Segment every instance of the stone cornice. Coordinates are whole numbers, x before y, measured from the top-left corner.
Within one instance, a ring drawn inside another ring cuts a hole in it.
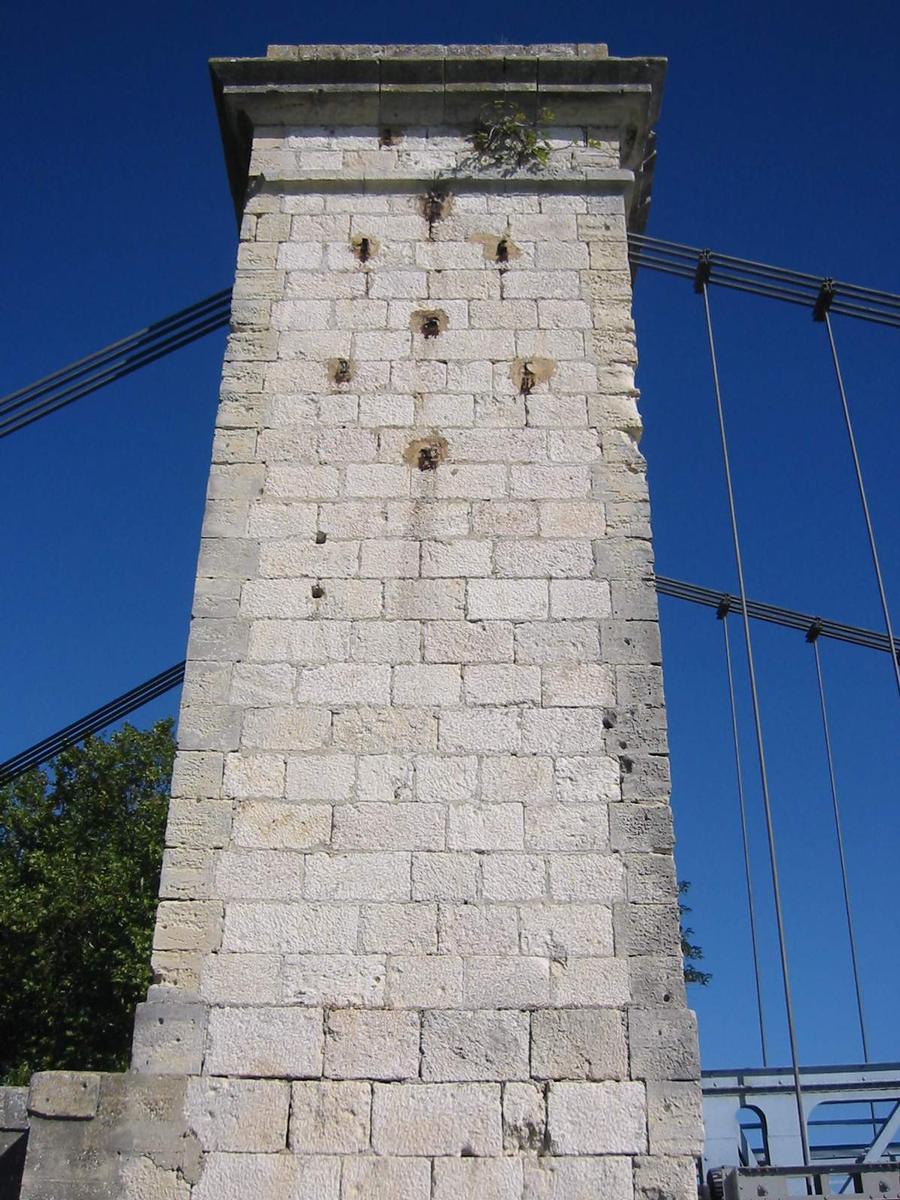
[[[469,131],[478,121],[486,104],[506,98],[530,115],[551,109],[554,125],[616,131],[622,147],[621,167],[634,175],[629,208],[632,228],[641,228],[646,218],[654,156],[654,125],[659,113],[665,69],[663,58],[609,58],[604,45],[571,45],[548,46],[316,46],[271,47],[267,58],[213,59],[210,64],[232,190],[238,212],[243,208],[253,127],[266,126],[440,127]]]

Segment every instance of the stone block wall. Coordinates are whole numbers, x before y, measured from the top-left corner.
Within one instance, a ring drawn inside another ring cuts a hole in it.
[[[172,1161],[158,1162],[160,1197],[273,1200],[688,1200],[700,1147],[697,1042],[682,983],[659,641],[644,460],[641,456],[626,231],[636,185],[624,161],[645,138],[591,93],[589,119],[546,130],[552,154],[546,168],[506,172],[473,160],[467,130],[442,121],[351,123],[328,97],[300,120],[283,63],[305,58],[295,47],[253,70],[273,82],[263,119],[222,69],[226,112],[240,109],[253,128],[235,288],[197,580],[153,961],[156,982],[136,1024],[134,1070],[184,1088],[184,1131],[200,1158],[172,1182]],[[577,58],[566,47],[547,50],[540,63]]]

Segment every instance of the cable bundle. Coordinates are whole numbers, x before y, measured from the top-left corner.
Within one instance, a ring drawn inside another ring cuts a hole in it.
[[[9,435],[87,395],[228,324],[230,317],[231,289],[224,289],[200,301],[0,399],[0,439]]]

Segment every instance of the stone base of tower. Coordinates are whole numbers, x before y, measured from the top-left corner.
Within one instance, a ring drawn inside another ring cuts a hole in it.
[[[697,1143],[699,1118],[691,1096],[676,1085],[650,1086],[651,1154],[628,1154],[635,1132],[629,1129],[629,1111],[613,1084],[446,1084],[301,1081],[125,1074],[52,1072],[35,1075],[29,1093],[30,1136],[20,1200],[696,1200],[696,1162],[689,1151]],[[598,1144],[621,1147],[623,1153],[593,1153]]]

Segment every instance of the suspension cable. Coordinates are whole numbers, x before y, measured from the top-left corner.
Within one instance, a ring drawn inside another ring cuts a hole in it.
[[[732,612],[745,612],[751,618],[806,632],[813,622],[817,622],[820,636],[883,651],[890,650],[884,634],[748,599],[745,604],[738,596],[657,575],[654,580],[657,593],[706,607],[718,608],[726,604]],[[0,785],[52,757],[66,746],[99,730],[181,683],[185,663],[177,664],[68,726],[0,764]],[[900,644],[895,643],[895,652],[900,652]]]
[[[225,289],[94,353],[0,399],[0,440],[88,395],[227,325],[230,318],[230,289]]]
[[[716,613],[722,625],[731,719],[737,790],[739,807],[744,867],[753,962],[762,1065],[768,1067],[768,1053],[765,1026],[760,959],[757,934],[756,913],[752,878],[748,829],[741,758],[734,682],[728,623],[729,605],[724,600]]]
[[[861,466],[835,340],[833,333],[828,307],[824,307],[822,314],[828,337],[845,424],[866,527],[868,540],[880,599],[887,636],[890,644],[894,643],[891,615],[878,553],[873,524],[867,499]],[[900,663],[896,654],[891,656],[895,681],[900,695]]]
[[[778,300],[810,309],[816,304],[824,282],[829,286],[831,311],[888,327],[900,328],[900,295],[841,281],[833,280],[711,251],[632,232],[628,234],[628,257],[633,269],[646,268],[661,273],[694,280],[698,258],[704,253],[716,269],[708,284]]]
[[[870,1063],[869,1045],[867,1035],[854,924],[852,914],[840,810],[834,765],[822,669],[818,643],[818,630],[814,622],[807,635],[807,640],[812,644],[822,721],[823,737],[830,785],[835,832],[838,852],[846,921],[862,1049],[865,1063]]]
[[[704,309],[726,485],[734,555],[743,610],[742,615],[758,761],[765,816],[779,948],[798,1122],[804,1166],[810,1165],[810,1152],[803,1105],[799,1062],[777,856],[774,826],[765,757],[765,752],[749,618],[747,612],[743,564],[733,487],[709,297],[708,281],[710,268],[709,260],[701,256],[696,273],[695,289],[703,296]]]
[[[75,743],[105,728],[154,699],[179,685],[184,680],[185,662],[180,662],[163,671],[89,713],[67,726],[0,764],[0,785],[4,785],[38,765],[51,759],[67,746]]]

